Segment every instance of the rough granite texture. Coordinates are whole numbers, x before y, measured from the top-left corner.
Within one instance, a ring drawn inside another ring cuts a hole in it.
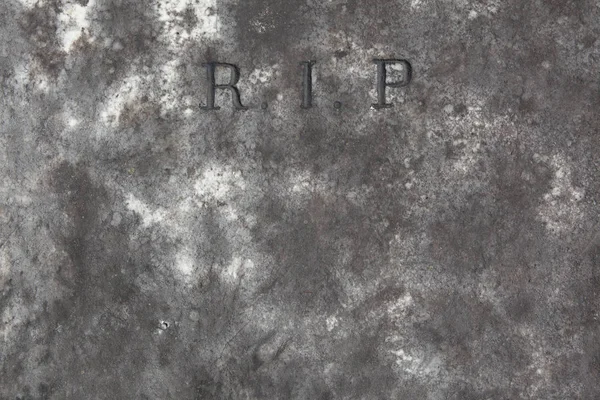
[[[0,0],[0,399],[203,399],[600,400],[600,176],[600,0]],[[233,111],[229,92],[218,91],[219,111],[204,111],[206,84],[203,62],[229,62],[239,66],[241,99],[249,111]],[[376,70],[372,58],[406,58],[413,66],[413,80],[407,87],[388,90],[394,108],[374,111]],[[314,59],[314,108],[301,109],[302,61]]]

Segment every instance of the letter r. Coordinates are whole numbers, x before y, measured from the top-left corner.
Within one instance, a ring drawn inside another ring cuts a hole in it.
[[[236,110],[247,110],[247,107],[243,106],[241,102],[239,89],[236,86],[240,77],[239,69],[236,65],[227,63],[210,62],[201,65],[206,67],[207,75],[207,97],[206,106],[201,106],[201,109],[208,110],[218,110],[221,108],[215,105],[215,99],[216,89],[228,89],[231,93],[233,105]],[[217,67],[222,67],[230,70],[230,79],[228,84],[217,84],[215,75]]]

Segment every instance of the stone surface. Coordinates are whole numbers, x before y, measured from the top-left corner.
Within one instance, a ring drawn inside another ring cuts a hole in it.
[[[370,399],[443,400],[600,399],[600,211],[598,207],[600,136],[600,2],[591,0],[368,0],[2,0],[0,4],[0,75],[2,87],[0,141],[0,399]],[[240,68],[240,93],[247,111],[233,111],[229,94],[218,91],[219,111],[202,111],[206,90],[204,62],[232,62]],[[388,90],[394,108],[375,111],[375,57],[410,59],[414,76],[409,86]],[[301,61],[314,60],[314,108],[301,110]]]

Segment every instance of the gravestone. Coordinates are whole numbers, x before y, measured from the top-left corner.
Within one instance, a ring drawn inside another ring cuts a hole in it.
[[[0,399],[370,399],[439,400],[600,399],[600,210],[598,205],[600,148],[600,2],[589,0],[396,0],[3,0],[0,5],[0,72],[2,86],[0,140]]]

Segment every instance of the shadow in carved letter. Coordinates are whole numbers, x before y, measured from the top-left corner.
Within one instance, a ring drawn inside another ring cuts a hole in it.
[[[393,107],[393,103],[386,103],[386,87],[396,88],[408,85],[412,76],[412,68],[409,62],[405,60],[391,59],[375,59],[373,60],[377,67],[377,103],[371,105],[376,109],[389,108]],[[399,64],[402,67],[403,77],[402,81],[392,82],[387,82],[387,65]]]
[[[201,106],[201,109],[208,110],[218,110],[221,108],[215,105],[215,99],[216,89],[227,89],[231,91],[231,95],[234,108],[237,110],[247,110],[247,107],[243,106],[241,102],[239,89],[236,86],[239,80],[240,76],[239,70],[237,66],[232,64],[227,63],[209,62],[201,65],[206,67],[207,75],[207,97],[206,106]],[[215,75],[218,67],[226,68],[230,70],[230,76],[229,83],[225,84],[217,84]]]

